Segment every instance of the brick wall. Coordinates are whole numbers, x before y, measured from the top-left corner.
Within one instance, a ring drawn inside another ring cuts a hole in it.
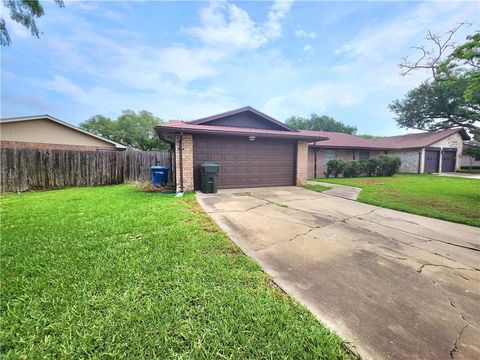
[[[183,191],[194,191],[193,165],[193,142],[192,135],[188,134],[184,134],[182,141],[183,184]],[[176,181],[177,191],[181,191],[180,186],[180,135],[177,133],[175,141],[175,150],[176,172]]]
[[[11,141],[2,140],[0,143],[1,148],[26,149],[32,149],[49,150],[47,149],[56,150],[61,150],[84,151],[91,151],[104,150],[114,151],[118,150],[114,147],[85,146],[79,145],[56,144],[42,143],[25,142]]]
[[[303,185],[307,183],[308,173],[308,141],[298,141],[297,146],[296,172],[296,185],[299,186]]]

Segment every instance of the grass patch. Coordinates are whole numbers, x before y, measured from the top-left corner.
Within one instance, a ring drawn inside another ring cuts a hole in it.
[[[1,293],[0,346],[3,359],[34,358],[174,358],[181,359],[204,358],[278,358],[344,359],[350,356],[343,351],[342,341],[322,325],[303,307],[279,290],[253,260],[244,255],[199,208],[192,193],[178,199],[171,195],[138,191],[131,185],[113,186],[1,195]]]
[[[463,178],[443,177],[432,175],[413,175],[399,174],[392,177],[371,177],[357,178],[317,179],[317,181],[333,183],[358,187],[363,189],[360,194],[358,200],[362,202],[388,208],[421,215],[480,227],[480,180]]]
[[[331,189],[331,187],[320,185],[315,185],[305,184],[307,185],[302,185],[303,188],[314,191],[318,192],[322,192]]]

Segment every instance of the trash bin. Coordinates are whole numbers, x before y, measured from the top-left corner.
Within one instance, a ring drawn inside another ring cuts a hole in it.
[[[166,185],[168,181],[168,175],[169,167],[167,166],[151,166],[152,181],[152,185],[155,186],[159,186]]]
[[[218,189],[218,182],[219,164],[210,162],[206,162],[201,164],[201,191],[204,193],[216,193]]]

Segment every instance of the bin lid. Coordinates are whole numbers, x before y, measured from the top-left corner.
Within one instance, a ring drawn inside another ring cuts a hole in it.
[[[170,168],[167,166],[151,166],[151,170],[167,170]]]
[[[205,162],[201,164],[201,167],[219,167],[221,166],[217,163],[211,162]]]

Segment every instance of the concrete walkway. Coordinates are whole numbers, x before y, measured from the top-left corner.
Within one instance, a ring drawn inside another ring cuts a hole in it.
[[[304,304],[324,323],[353,344],[364,359],[480,359],[480,229],[385,209],[295,187],[220,190],[218,194],[198,194],[197,198],[204,209],[243,251],[257,261],[281,288]]]
[[[308,181],[308,185],[319,185],[331,187],[331,189],[323,192],[325,194],[343,198],[351,200],[357,200],[359,194],[360,194],[361,190],[360,188],[348,186],[329,183],[314,181]]]
[[[475,179],[479,179],[480,181],[480,174],[462,173],[437,173],[434,175],[440,176],[453,177],[468,178]]]

